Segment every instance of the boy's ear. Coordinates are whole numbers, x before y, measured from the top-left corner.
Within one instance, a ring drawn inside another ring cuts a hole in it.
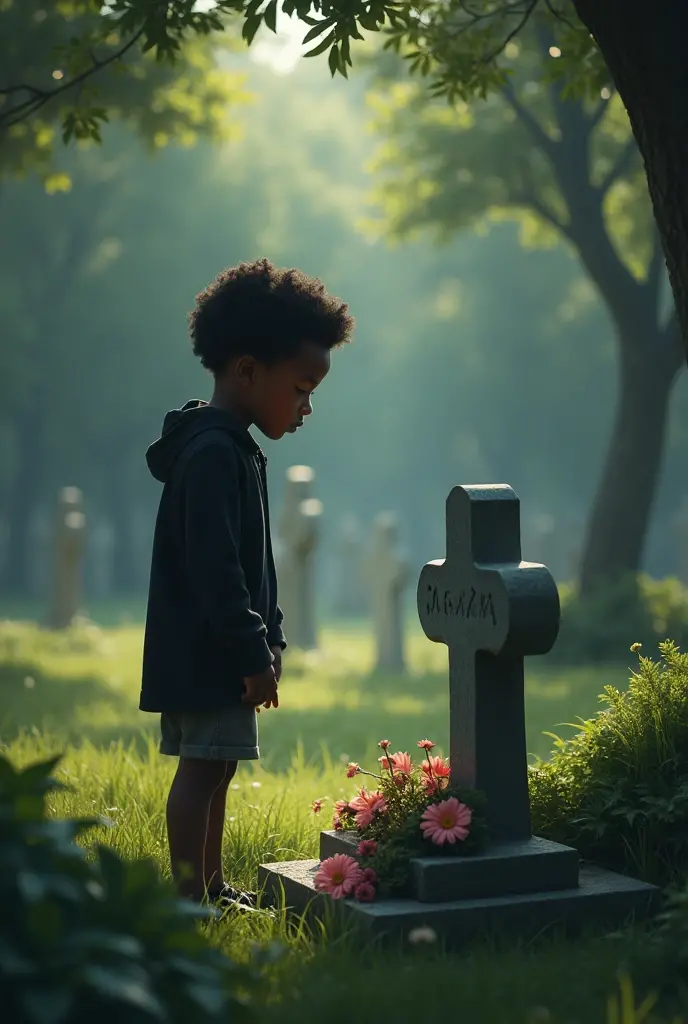
[[[235,365],[235,373],[241,385],[246,386],[250,386],[255,383],[258,375],[258,365],[257,361],[253,356],[247,355],[241,355],[238,359]]]

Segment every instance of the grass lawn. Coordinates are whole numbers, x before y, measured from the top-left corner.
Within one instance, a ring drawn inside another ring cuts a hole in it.
[[[549,939],[525,946],[480,943],[463,955],[447,954],[435,947],[384,952],[354,948],[347,936],[314,935],[290,927],[280,913],[208,925],[212,939],[241,960],[249,956],[252,942],[281,941],[285,954],[263,972],[261,1019],[271,1022],[379,1021],[383,1016],[400,1024],[434,1017],[483,1024],[512,1021],[610,1022],[640,1024],[641,1017],[630,1011],[615,1016],[607,1009],[607,997],[617,990],[617,972],[624,950],[607,939],[590,937],[571,944]],[[325,629],[319,654],[291,653],[286,661],[280,708],[260,715],[263,763],[242,768],[230,790],[225,849],[227,871],[238,884],[253,885],[259,861],[315,856],[319,829],[328,825],[331,802],[354,789],[342,771],[344,761],[373,762],[376,742],[383,735],[391,739],[394,749],[410,749],[426,734],[446,751],[448,737],[446,651],[416,632],[409,639],[409,677],[370,676],[371,641],[360,628]],[[112,825],[98,830],[98,839],[128,858],[151,856],[168,875],[163,806],[175,764],[157,753],[157,718],[137,712],[142,633],[139,625],[102,630],[84,625],[60,637],[15,623],[0,624],[0,738],[13,763],[25,764],[59,751],[65,754],[57,773],[74,787],[72,792],[53,795],[52,808],[59,816],[104,815]],[[561,670],[532,659],[527,670],[528,741],[531,752],[545,757],[553,742],[542,733],[596,712],[597,695],[605,684],[624,685],[627,673],[617,670]],[[316,817],[309,808],[316,797],[326,801],[322,815]]]

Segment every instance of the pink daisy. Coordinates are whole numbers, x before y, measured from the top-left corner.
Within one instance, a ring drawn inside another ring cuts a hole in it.
[[[435,747],[434,743],[428,739],[423,739],[425,740],[418,741],[417,746],[427,751],[431,750]]]
[[[335,814],[332,821],[332,828],[335,830],[343,830],[343,825],[340,817]]]
[[[323,803],[322,799],[315,799],[312,804],[312,809],[313,813],[318,813],[321,811]]]
[[[382,757],[378,759],[383,768],[389,768],[390,762],[393,770],[402,774],[411,775],[412,765],[410,755],[406,752],[398,752],[393,754]]]
[[[447,842],[453,844],[458,840],[464,840],[469,835],[469,828],[472,818],[472,812],[470,808],[453,797],[438,803],[430,804],[423,813],[421,820],[421,828],[424,839],[429,839],[437,845],[442,845]]]
[[[375,853],[377,846],[377,842],[373,840],[363,840],[358,844],[356,852],[358,856],[369,856]]]
[[[328,893],[335,899],[339,899],[351,895],[359,884],[363,881],[361,868],[353,857],[342,854],[336,854],[322,862],[314,877],[314,886],[318,891]]]
[[[390,741],[386,739],[382,739],[384,740],[379,741],[378,745],[381,749],[386,750],[388,749],[390,745]]]
[[[341,815],[348,810],[349,806],[348,801],[344,800],[339,800],[334,803],[334,811],[337,815]]]
[[[354,821],[358,829],[362,829],[371,824],[376,814],[382,814],[386,812],[387,806],[385,799],[381,792],[377,791],[370,793],[363,787],[358,795],[349,804],[350,808],[356,812]]]
[[[361,771],[360,767],[357,763],[351,762],[347,766],[346,772],[347,778],[352,778]]]
[[[450,777],[450,768],[448,760],[438,756],[429,755],[428,760],[421,764],[423,772],[436,778]]]
[[[367,902],[372,902],[375,898],[375,889],[372,884],[365,882],[360,882],[356,888],[354,893],[356,901]]]
[[[375,871],[371,868],[363,868],[363,882],[373,885],[377,883],[377,875]]]

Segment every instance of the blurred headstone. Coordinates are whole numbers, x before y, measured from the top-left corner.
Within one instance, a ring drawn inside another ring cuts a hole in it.
[[[374,523],[372,547],[367,559],[366,574],[370,590],[373,622],[376,645],[376,669],[384,671],[404,672],[406,668],[404,652],[404,614],[403,595],[409,579],[410,569],[408,561],[398,546],[398,519],[394,513],[384,512],[378,515]]]
[[[78,612],[81,598],[83,560],[86,537],[86,520],[83,510],[82,493],[77,487],[65,487],[59,491],[54,550],[54,568],[53,587],[49,623],[51,629],[67,629]]]
[[[89,547],[88,554],[91,590],[93,597],[100,599],[109,597],[112,593],[113,583],[113,561],[115,541],[114,529],[111,523],[101,518],[89,532]]]
[[[311,492],[315,475],[312,467],[296,465],[287,469],[282,512],[278,526],[278,544],[276,550],[279,601],[284,614],[284,629],[288,642],[295,647],[307,650],[317,648],[317,629],[315,611],[315,555],[319,538],[322,515],[322,503],[313,497]]]
[[[26,537],[27,547],[25,564],[27,576],[26,580],[28,592],[32,598],[42,601],[46,601],[49,593],[51,577],[51,564],[54,554],[51,544],[54,532],[50,517],[44,507],[35,507],[30,514]]]
[[[334,614],[342,618],[362,616],[365,612],[367,605],[363,582],[363,545],[358,521],[354,515],[346,515],[340,522],[334,553],[336,560],[334,582],[333,607]]]

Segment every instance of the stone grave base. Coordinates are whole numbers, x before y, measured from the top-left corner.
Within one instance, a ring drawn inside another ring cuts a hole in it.
[[[412,861],[412,893],[409,897],[360,903],[350,899],[337,901],[316,891],[312,882],[321,860],[296,861],[262,865],[259,870],[259,884],[263,892],[263,905],[281,904],[309,919],[340,918],[343,924],[361,928],[374,938],[406,936],[414,928],[427,925],[450,944],[460,943],[479,935],[507,933],[527,939],[548,929],[572,933],[591,926],[617,928],[629,920],[647,917],[657,909],[660,893],[656,887],[593,865],[580,865],[576,850],[535,837],[526,841],[493,844],[483,854],[467,857],[423,857]],[[322,832],[320,847],[321,859],[337,853],[353,853],[358,838],[352,833]]]

